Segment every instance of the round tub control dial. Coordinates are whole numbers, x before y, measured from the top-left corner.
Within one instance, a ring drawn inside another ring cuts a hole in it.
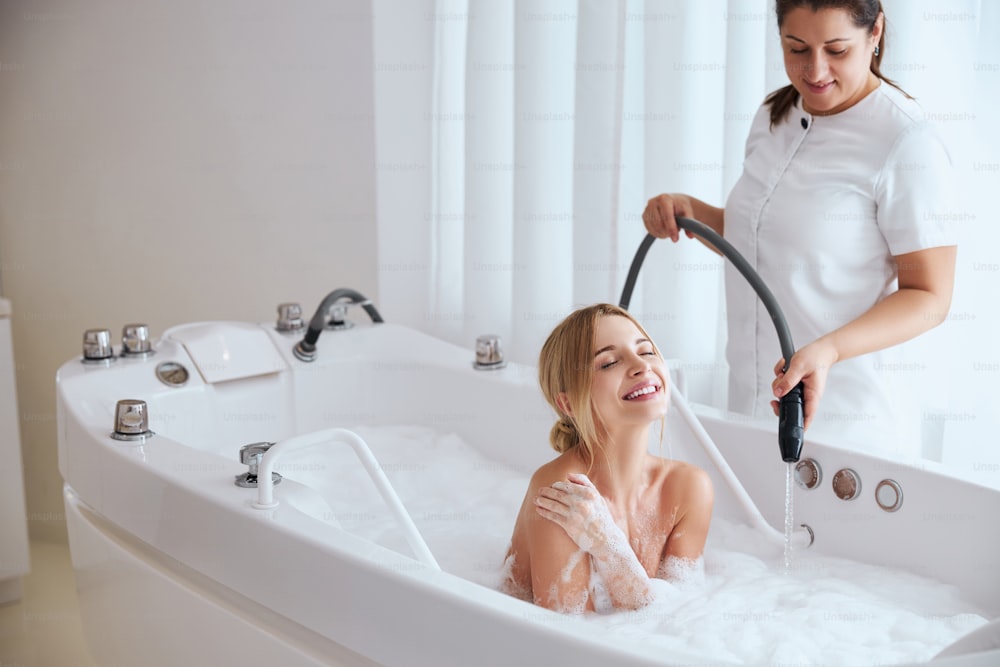
[[[170,361],[166,361],[157,365],[155,373],[158,379],[169,386],[179,387],[185,384],[189,378],[189,373],[185,366],[177,362]]]

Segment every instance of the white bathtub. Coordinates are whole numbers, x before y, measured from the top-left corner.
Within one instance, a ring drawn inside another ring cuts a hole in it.
[[[234,477],[248,469],[238,461],[239,447],[255,441],[282,441],[333,427],[366,428],[393,425],[423,425],[456,435],[496,463],[528,474],[552,455],[546,440],[552,417],[538,390],[534,368],[512,364],[501,370],[475,371],[472,352],[390,323],[322,333],[317,362],[303,363],[291,354],[298,337],[277,333],[270,325],[218,322],[173,327],[156,343],[154,356],[93,365],[72,359],[58,371],[59,458],[78,593],[91,650],[100,664],[387,665],[656,665],[705,663],[699,652],[669,651],[614,633],[602,633],[584,619],[563,616],[534,606],[341,529],[328,511],[309,462],[325,445],[295,455],[298,463],[274,489],[275,509],[255,509],[258,491],[234,486]],[[927,465],[901,465],[807,441],[804,453],[822,464],[825,482],[815,490],[795,489],[796,523],[808,524],[816,536],[810,551],[906,570],[953,585],[987,619],[1000,615],[999,489],[952,477]],[[666,437],[670,455],[702,465],[714,476],[717,497],[715,517],[762,531],[763,520],[783,526],[784,474],[773,431],[701,409],[694,420],[676,392]],[[118,399],[146,400],[153,435],[140,443],[110,438]],[[702,444],[704,424],[760,509],[748,508],[727,475]],[[835,497],[827,482],[840,467],[852,467],[862,478],[862,496],[848,503]],[[892,514],[877,508],[872,494],[879,479],[892,478],[903,487],[904,506]],[[191,376],[182,387],[171,387],[157,379],[154,369],[165,360],[182,364]],[[933,661],[941,665],[1000,664],[1000,648]]]

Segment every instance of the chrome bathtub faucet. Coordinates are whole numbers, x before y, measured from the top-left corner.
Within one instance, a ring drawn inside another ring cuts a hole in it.
[[[299,303],[290,302],[278,304],[278,318],[275,327],[277,331],[284,333],[295,333],[306,327],[301,317],[302,311]]]
[[[123,399],[116,402],[114,426],[110,437],[118,441],[143,443],[154,434],[149,428],[149,419],[146,401],[138,399]]]
[[[497,335],[488,334],[477,337],[475,350],[476,356],[473,366],[478,370],[491,370],[504,368],[506,365],[503,352],[501,338]]]
[[[276,443],[273,442],[259,442],[246,445],[240,448],[239,459],[242,464],[250,466],[248,472],[235,476],[235,485],[242,488],[258,488],[258,481],[259,467],[264,454]],[[272,472],[272,481],[274,485],[280,483],[282,476],[276,472]]]
[[[148,325],[141,323],[125,324],[122,333],[121,357],[145,357],[154,353],[151,344]]]
[[[114,359],[114,354],[111,339],[111,334],[110,329],[103,328],[101,329],[89,329],[84,332],[83,339],[82,361],[85,363],[107,363]]]

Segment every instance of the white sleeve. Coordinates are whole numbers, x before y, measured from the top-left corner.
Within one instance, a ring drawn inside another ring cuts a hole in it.
[[[902,133],[891,150],[876,183],[875,198],[877,210],[877,222],[893,256],[933,247],[957,245],[958,227],[966,217],[957,210],[953,167],[949,153],[940,138],[929,124],[922,123],[913,126]]]

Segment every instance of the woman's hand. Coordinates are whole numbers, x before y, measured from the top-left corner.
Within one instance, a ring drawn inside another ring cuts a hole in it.
[[[620,551],[624,545],[628,549],[628,543],[621,529],[614,521],[607,503],[586,475],[570,473],[567,481],[558,481],[549,486],[540,488],[535,499],[536,510],[543,517],[560,525],[581,550],[598,556],[614,551]]]
[[[674,242],[679,241],[679,228],[676,221],[676,216],[695,218],[694,206],[691,198],[682,194],[662,194],[649,200],[642,216],[647,232],[658,238],[669,238]],[[685,231],[688,237],[693,239],[693,233]]]
[[[549,486],[540,487],[535,502],[537,513],[561,527],[582,552],[589,554],[591,563],[603,582],[611,604],[614,608],[637,609],[650,603],[653,597],[648,575],[632,549],[624,532],[614,521],[607,503],[586,475],[570,473],[567,481],[557,481]]]
[[[817,411],[817,407],[824,391],[829,370],[839,357],[836,347],[828,340],[821,338],[795,352],[786,371],[782,372],[785,362],[783,358],[776,364],[774,370],[776,377],[772,384],[772,389],[775,396],[781,398],[801,381],[804,386],[803,396],[804,404],[804,428],[808,428]],[[779,401],[773,400],[771,405],[775,415],[779,415]]]

